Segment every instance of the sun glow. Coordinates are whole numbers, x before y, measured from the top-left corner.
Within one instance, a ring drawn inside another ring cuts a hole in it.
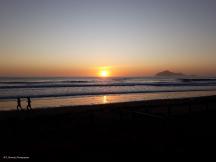
[[[98,76],[100,77],[107,78],[105,77],[110,77],[111,76],[110,67],[109,66],[106,66],[102,67],[98,67]]]
[[[108,77],[109,75],[109,71],[107,70],[101,70],[100,72],[100,76],[103,77]]]

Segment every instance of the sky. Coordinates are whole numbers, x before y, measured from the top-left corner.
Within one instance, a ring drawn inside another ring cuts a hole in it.
[[[168,70],[196,75],[216,75],[216,0],[33,0],[0,0],[0,76],[97,76],[99,69],[108,69],[112,76],[149,76],[163,70]]]

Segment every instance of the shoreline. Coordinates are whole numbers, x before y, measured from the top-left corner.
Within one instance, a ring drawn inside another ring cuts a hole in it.
[[[89,112],[104,111],[108,112],[108,111],[112,112],[113,111],[121,111],[133,109],[134,110],[143,110],[148,109],[149,113],[150,113],[151,109],[153,109],[159,107],[169,107],[174,111],[176,110],[174,110],[176,106],[182,106],[180,105],[186,106],[196,104],[201,104],[205,108],[207,103],[212,104],[216,102],[216,95],[212,95],[210,96],[190,97],[183,98],[165,99],[161,99],[137,101],[124,102],[116,103],[99,104],[89,105],[82,105],[53,107],[45,107],[33,109],[29,111],[25,109],[20,111],[14,110],[0,111],[0,116],[1,118],[1,114],[15,114],[13,115],[20,114],[27,114],[25,113],[31,114],[35,113],[36,116],[36,114],[59,113],[69,113],[84,112],[88,111]]]
[[[64,97],[37,99],[32,99],[32,105],[33,109],[38,109],[49,108],[51,109],[55,107],[61,107],[61,108],[65,107],[94,106],[100,105],[119,104],[117,103],[122,104],[132,102],[151,102],[157,100],[164,100],[171,99],[169,100],[178,99],[190,98],[199,97],[203,97],[212,96],[216,95],[216,91],[199,91],[195,92],[176,92],[162,93],[134,94],[112,95],[89,96],[81,97]],[[16,110],[16,100],[4,101],[0,101],[0,111],[7,111]],[[22,106],[24,109],[27,105],[26,104],[26,98],[22,98]]]

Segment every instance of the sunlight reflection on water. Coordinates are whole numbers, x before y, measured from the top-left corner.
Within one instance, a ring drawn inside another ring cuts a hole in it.
[[[103,101],[101,102],[105,104],[108,103],[107,96],[103,96]]]

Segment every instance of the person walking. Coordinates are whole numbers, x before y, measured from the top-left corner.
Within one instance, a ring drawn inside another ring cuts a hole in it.
[[[22,110],[21,101],[21,99],[19,98],[17,98],[17,111]]]
[[[31,101],[30,97],[27,97],[27,110],[31,110],[32,109],[31,105]]]

